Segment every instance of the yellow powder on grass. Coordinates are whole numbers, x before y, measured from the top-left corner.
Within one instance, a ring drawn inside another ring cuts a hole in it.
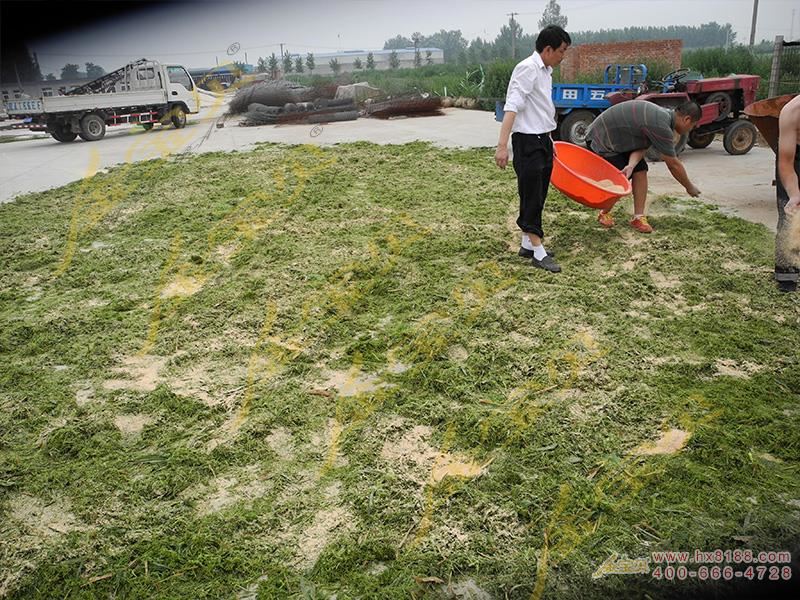
[[[609,179],[595,180],[589,177],[579,176],[582,180],[595,186],[599,187],[605,191],[615,194],[625,194],[627,189],[623,186],[615,184]]]

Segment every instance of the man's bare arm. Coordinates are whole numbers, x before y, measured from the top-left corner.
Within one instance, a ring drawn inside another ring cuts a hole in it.
[[[624,175],[628,178],[630,178],[636,165],[643,159],[646,153],[647,149],[640,149],[630,153],[628,164],[621,170]]]
[[[785,207],[786,213],[794,213],[800,206],[800,183],[794,167],[795,155],[798,142],[798,128],[800,128],[800,102],[796,99],[784,107],[780,114],[779,123],[778,172],[782,184],[787,193],[789,200]]]
[[[673,177],[675,179],[684,187],[689,195],[695,197],[700,196],[700,191],[690,180],[682,163],[677,157],[662,155],[661,158],[665,163]]]

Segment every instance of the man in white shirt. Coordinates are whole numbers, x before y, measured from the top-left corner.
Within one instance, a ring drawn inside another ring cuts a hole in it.
[[[541,31],[535,43],[536,51],[529,57],[517,64],[510,79],[506,96],[505,112],[495,156],[496,164],[503,170],[508,162],[508,140],[511,133],[513,156],[513,166],[517,176],[520,207],[517,223],[522,231],[523,243],[519,255],[530,256],[534,266],[556,274],[562,269],[545,250],[543,244],[542,213],[549,185],[553,162],[553,144],[549,133],[556,128],[556,113],[552,98],[552,68],[560,64],[571,41],[570,36],[561,27],[550,25]]]

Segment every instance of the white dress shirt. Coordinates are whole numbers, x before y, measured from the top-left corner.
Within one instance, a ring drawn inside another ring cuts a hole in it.
[[[529,134],[546,134],[556,129],[555,108],[552,98],[552,67],[545,66],[538,52],[534,53],[516,65],[508,85],[504,110],[517,113],[511,132],[517,132]]]

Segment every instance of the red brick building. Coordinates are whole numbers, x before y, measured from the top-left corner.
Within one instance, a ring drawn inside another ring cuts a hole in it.
[[[607,64],[633,64],[653,62],[664,62],[668,64],[674,69],[681,68],[682,40],[651,40],[579,45],[571,47],[567,52],[565,58],[561,64],[561,75],[562,81],[569,82],[574,80],[578,74],[589,74],[602,72]]]

